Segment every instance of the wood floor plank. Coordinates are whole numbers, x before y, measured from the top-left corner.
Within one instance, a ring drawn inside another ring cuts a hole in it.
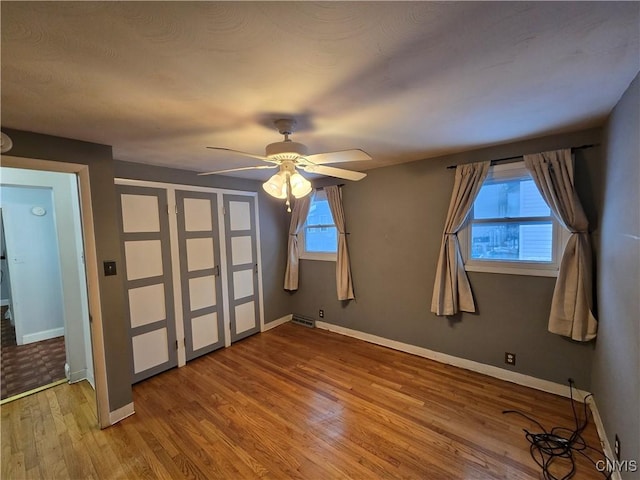
[[[325,331],[286,324],[190,362],[187,366],[160,374],[134,386],[135,415],[104,431],[96,427],[95,394],[88,384],[61,385],[2,406],[2,478],[191,479],[333,479],[536,480],[542,478],[540,469],[531,458],[523,427],[536,432],[540,428],[522,416],[501,413],[514,408],[536,419],[547,428],[558,426],[574,428],[570,400]],[[578,479],[597,480],[603,478],[585,458],[577,456]],[[593,422],[582,435],[592,447],[600,446]],[[596,452],[589,452],[594,460],[601,458]],[[558,462],[558,472],[568,465]]]

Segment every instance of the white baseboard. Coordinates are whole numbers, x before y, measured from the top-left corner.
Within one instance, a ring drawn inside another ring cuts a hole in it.
[[[69,377],[68,376],[69,383],[76,383],[83,380],[87,380],[88,376],[88,370],[86,369],[82,369],[82,370],[74,372],[70,372]]]
[[[590,408],[603,451],[606,457],[611,460],[615,459],[614,453],[606,433],[603,422],[598,410],[594,397],[592,396],[587,399],[587,404]],[[611,480],[622,480],[621,473],[615,469],[611,474]]]
[[[569,386],[545,380],[493,366],[431,350],[359,331],[316,320],[316,327],[372,343],[433,360],[442,363],[465,369],[524,386],[569,398],[570,392]],[[579,400],[584,399],[590,392],[574,389],[574,399]]]
[[[120,408],[109,413],[109,420],[111,426],[118,422],[134,414],[135,413],[134,408],[134,403],[132,402]]]
[[[64,327],[59,327],[61,328],[57,328],[24,335],[22,337],[22,344],[27,344],[50,339],[62,336],[64,336]]]
[[[272,329],[285,323],[291,321],[293,314],[289,314],[270,322],[265,324],[262,330],[263,332]]]
[[[0,306],[9,306],[10,304],[10,303],[9,299],[1,299],[0,302]]]

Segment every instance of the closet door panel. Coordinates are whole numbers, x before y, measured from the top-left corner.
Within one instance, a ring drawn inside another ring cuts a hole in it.
[[[176,190],[176,197],[181,286],[182,292],[186,355],[187,361],[224,346],[222,296],[222,288],[220,276],[220,248],[219,241],[217,195],[213,193]]]
[[[227,267],[230,314],[231,343],[256,333],[260,331],[260,325],[258,303],[258,277],[255,199],[251,197],[236,195],[224,195],[226,244]]]
[[[166,211],[167,201],[166,191],[162,189],[117,185],[120,216],[121,245],[124,262],[122,267],[127,293],[125,297],[129,323],[130,350],[132,361],[132,382],[134,383],[171,368],[177,365],[176,339],[172,281],[172,276],[168,220]]]

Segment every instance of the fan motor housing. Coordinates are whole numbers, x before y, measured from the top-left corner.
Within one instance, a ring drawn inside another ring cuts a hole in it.
[[[294,159],[300,157],[306,156],[308,152],[307,147],[303,144],[291,141],[284,141],[282,142],[278,142],[267,145],[265,150],[267,157],[277,157]]]

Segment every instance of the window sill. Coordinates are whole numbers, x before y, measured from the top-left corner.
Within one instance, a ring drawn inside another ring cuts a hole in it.
[[[468,272],[477,272],[499,274],[506,274],[532,276],[557,277],[558,273],[557,268],[548,268],[540,267],[542,268],[520,266],[490,265],[470,265],[466,264],[464,269]]]
[[[337,258],[337,254],[314,253],[304,253],[299,255],[299,259],[304,260],[327,261],[336,262]]]

